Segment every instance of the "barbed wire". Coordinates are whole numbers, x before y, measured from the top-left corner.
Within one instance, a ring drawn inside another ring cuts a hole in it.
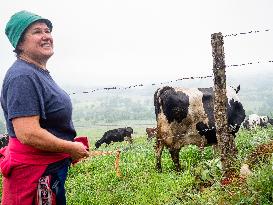
[[[112,87],[107,87],[94,89],[90,91],[74,92],[67,94],[69,95],[73,95],[81,93],[84,94],[92,93],[97,91],[101,91],[118,90],[125,90],[137,87],[142,87],[145,85],[141,83],[142,84],[129,85],[131,86],[123,87],[114,86]],[[174,80],[169,81],[165,82],[153,83],[151,84],[152,86],[161,85],[172,83],[184,80],[202,79],[211,78],[212,76],[213,75],[209,75],[205,76],[197,76],[185,77]]]
[[[131,85],[126,87],[116,86],[111,87],[97,88],[90,91],[75,92],[69,93],[69,95],[73,95],[82,93],[83,94],[87,94],[92,93],[97,91],[101,91],[118,90],[125,90],[138,87],[148,86],[141,83],[139,84]],[[185,80],[204,79],[213,77],[213,75],[208,75],[204,76],[195,76],[185,77],[174,80],[163,82],[149,84],[152,86],[163,85],[172,83]],[[269,63],[273,63],[273,60],[269,60],[267,61],[260,61],[244,63],[240,64],[236,64],[226,65],[226,68],[237,67],[247,66],[255,64]]]
[[[266,32],[270,31],[270,29],[266,29],[264,30],[257,30],[246,32],[242,32],[233,34],[229,34],[222,36],[225,37],[233,37],[231,36],[235,37],[241,35],[256,34],[262,32]]]
[[[101,91],[118,90],[125,90],[138,87],[142,87],[146,85],[142,84],[139,84],[132,85],[125,87],[121,87],[115,86],[111,87],[97,88],[90,91],[75,92],[69,93],[69,95],[73,95],[81,93],[84,94],[92,93],[97,91]],[[212,75],[209,75],[205,76],[197,76],[185,77],[174,80],[164,82],[154,83],[151,84],[152,86],[168,84],[173,83],[179,81],[185,80],[202,79],[211,78],[214,76]],[[244,63],[240,64],[236,64],[226,65],[226,68],[235,67],[239,67],[251,65],[255,64],[268,63],[273,63],[273,60],[270,60],[266,61],[260,61]]]
[[[92,93],[98,91],[120,90],[125,90],[138,87],[142,87],[145,86],[141,83],[139,84],[131,85],[126,87],[116,86],[111,87],[97,88],[90,91],[75,92],[69,93],[67,94],[69,95],[73,95],[81,93],[83,94],[87,94]],[[214,76],[212,75],[208,75],[206,76],[199,76],[195,77],[193,76],[189,77],[185,77],[178,79],[165,82],[153,83],[151,84],[152,86],[168,84],[173,83],[179,81],[185,80],[202,79],[211,78]],[[223,37],[227,37],[243,35],[252,34],[256,34],[262,32],[266,32],[270,31],[270,29],[266,29],[264,30],[257,30],[245,32],[224,35]],[[273,63],[272,59],[268,61],[264,62],[259,61],[255,62],[251,62],[239,64],[234,64],[225,66],[228,68],[233,67],[239,67],[256,64],[265,63]]]
[[[256,64],[267,63],[273,63],[273,60],[268,60],[270,61],[263,61],[265,62],[259,61],[246,63],[238,64],[227,65],[226,67],[238,67],[250,65]]]
[[[145,85],[142,84],[135,84],[137,85],[132,85],[125,87],[117,87],[119,86],[100,88],[94,89],[91,91],[83,91],[82,93],[86,94],[88,93],[92,93],[96,91],[105,90],[119,90],[123,89],[124,90],[137,87],[141,87]],[[210,78],[214,77],[212,75],[208,75],[206,76],[202,76],[192,77],[194,76],[189,77],[185,77],[178,79],[165,82],[155,83],[150,84],[153,86],[167,84],[183,80],[202,79]],[[225,37],[235,37],[241,35],[256,34],[262,32],[267,32],[271,30],[267,29],[264,29],[266,30],[257,30],[246,32],[237,33],[233,34],[229,34],[222,36]],[[260,62],[262,61],[251,62],[239,64],[233,64],[225,66],[228,68],[233,67],[239,67],[256,64],[265,63],[273,63],[273,60],[268,60],[270,61]],[[196,130],[199,134],[204,135],[201,133],[212,131],[216,131],[214,126],[210,127],[212,128],[208,128],[200,131]],[[233,125],[235,126],[230,125],[228,126],[230,131],[237,131],[237,124]],[[196,132],[188,132],[190,133],[175,135],[177,136],[170,136],[173,137],[179,137],[196,133]],[[165,138],[161,139],[157,139],[160,141],[161,140],[167,139]],[[71,93],[74,94],[78,94],[75,92]]]

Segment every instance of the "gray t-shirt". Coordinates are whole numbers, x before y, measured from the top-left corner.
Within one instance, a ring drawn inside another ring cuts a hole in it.
[[[40,126],[45,129],[57,137],[66,140],[73,141],[76,134],[72,121],[72,104],[69,95],[57,85],[50,75],[48,71],[39,68],[18,58],[7,72],[3,82],[1,96],[1,103],[6,121],[7,129],[9,136],[15,136],[14,128],[13,128],[11,120],[14,118],[26,116],[33,116],[37,115],[40,116]]]

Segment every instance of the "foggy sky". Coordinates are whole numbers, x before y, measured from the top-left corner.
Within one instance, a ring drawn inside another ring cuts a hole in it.
[[[173,0],[139,0],[135,1],[129,0],[71,1],[39,0],[11,0],[1,2],[0,13],[0,81],[2,81],[5,72],[15,59],[13,49],[4,33],[6,23],[12,14],[21,10],[31,11],[51,20],[53,24],[54,49],[55,53],[48,62],[48,67],[54,79],[60,84],[72,86],[105,86],[128,85],[136,83],[148,83],[173,80],[183,77],[208,75],[212,73],[211,33],[221,32],[225,35],[253,31],[262,31],[255,34],[233,36],[224,38],[224,45],[227,65],[252,62],[273,60],[273,0],[194,0],[189,1]],[[244,73],[266,68],[272,68],[273,63],[251,65],[244,68],[236,68],[228,72],[237,72],[239,76]],[[264,31],[270,29],[269,33]]]

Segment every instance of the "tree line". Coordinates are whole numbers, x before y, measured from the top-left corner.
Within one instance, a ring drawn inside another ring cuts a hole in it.
[[[102,124],[117,123],[121,121],[151,121],[155,122],[154,106],[153,97],[157,87],[153,86],[142,86],[144,87],[118,91],[113,90],[106,92],[97,92],[86,94],[81,94],[71,95],[73,107],[73,120],[75,127],[93,124]],[[241,89],[238,94],[240,99],[242,102],[247,115],[254,113],[261,115],[267,115],[271,117],[273,116],[273,73],[262,73],[257,74],[240,76],[235,75],[227,79],[227,86],[231,85],[235,87],[240,84]],[[210,78],[205,80],[196,80],[182,81],[176,84],[172,84],[169,86],[188,87],[209,87],[214,86]],[[6,131],[2,109],[0,109],[0,132],[5,133]],[[79,87],[77,90],[80,91],[89,89]]]

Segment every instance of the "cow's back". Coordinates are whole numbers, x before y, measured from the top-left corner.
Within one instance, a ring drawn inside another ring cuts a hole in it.
[[[180,88],[165,87],[157,90],[154,96],[155,112],[157,120],[157,124],[159,135],[158,135],[168,146],[178,147],[187,144],[194,144],[199,145],[203,143],[213,144],[216,143],[215,123],[213,111],[214,111],[213,98],[214,93],[212,88]],[[235,132],[237,132],[240,125],[244,119],[245,115],[242,105],[239,101],[234,90],[228,88],[227,92],[228,98],[228,117],[229,124],[236,127]],[[239,126],[234,126],[238,124]]]
[[[163,89],[159,89],[155,94],[155,110],[157,118],[157,125],[158,129],[159,137],[163,138],[165,143],[170,146],[176,147],[176,148],[186,144],[195,144],[200,145],[203,139],[196,129],[196,124],[199,122],[208,123],[203,106],[202,99],[203,93],[197,89],[182,88],[178,88],[164,87]]]

